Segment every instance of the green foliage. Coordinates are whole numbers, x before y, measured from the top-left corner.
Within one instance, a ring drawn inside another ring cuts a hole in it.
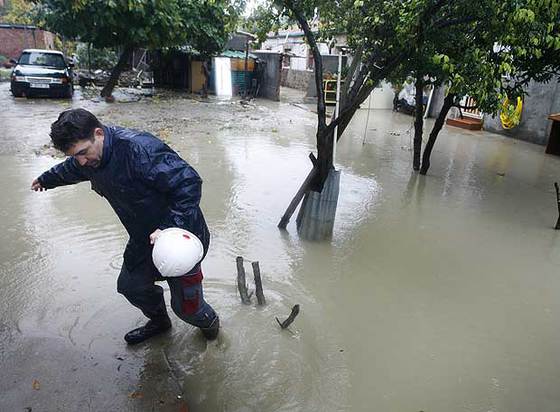
[[[108,70],[115,66],[118,60],[118,55],[113,49],[107,48],[99,48],[91,47],[89,51],[89,59],[88,56],[88,45],[84,43],[79,43],[76,48],[76,53],[79,60],[78,66],[82,69],[89,69],[88,65],[91,63],[91,70],[98,70],[96,69]]]
[[[241,25],[242,29],[257,36],[259,43],[261,43],[265,41],[269,32],[273,31],[277,32],[280,27],[286,22],[286,19],[281,17],[280,12],[277,8],[272,5],[269,4],[265,5],[258,5],[249,17],[244,19]]]
[[[211,54],[221,50],[228,38],[230,32],[234,29],[242,2],[225,0],[168,0],[164,1],[142,0],[103,0],[99,1],[73,0],[43,0],[41,4],[41,13],[50,29],[66,37],[94,44],[98,48],[121,46],[160,48],[189,45],[204,54]]]
[[[345,33],[352,52],[363,50],[362,61],[368,70],[363,84],[367,86],[378,81],[379,68],[390,68],[385,78],[399,85],[410,75],[428,79],[426,83],[445,84],[450,92],[460,97],[467,94],[475,98],[481,110],[488,113],[497,113],[506,94],[512,98],[523,94],[523,87],[530,81],[549,81],[560,70],[560,0],[480,0],[475,3],[470,0],[328,0],[284,0],[265,3],[253,17],[261,33],[295,21],[287,7],[296,8],[318,29],[317,38],[325,41],[337,34]]]
[[[33,14],[34,6],[31,1],[21,0],[8,0],[0,17],[0,21],[6,23],[21,24],[25,24],[29,25],[35,23]]]

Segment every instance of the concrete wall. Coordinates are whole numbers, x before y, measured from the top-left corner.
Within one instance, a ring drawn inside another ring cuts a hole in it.
[[[282,71],[281,86],[293,88],[306,91],[308,88],[309,82],[312,81],[313,71],[307,71],[287,69],[283,68]]]
[[[488,116],[484,116],[484,129],[511,137],[542,145],[546,145],[548,141],[551,125],[551,121],[547,119],[549,114],[560,112],[560,86],[558,79],[554,79],[547,84],[532,82],[527,86],[526,90],[528,94],[524,99],[522,115],[520,124],[516,128],[509,130],[503,130],[499,116],[494,117]]]
[[[0,25],[0,54],[10,58],[18,59],[23,49],[29,48],[48,49],[54,49],[54,40],[55,36],[53,33],[32,27],[31,28],[22,26],[12,27],[9,25]]]
[[[370,96],[364,101],[360,107],[360,109],[385,109],[389,110],[393,108],[394,93],[392,85],[388,81],[383,80],[370,94]]]
[[[431,101],[429,110],[428,117],[436,118],[441,110],[445,97],[446,86],[438,86],[434,91],[432,97],[432,101]]]
[[[259,97],[262,97],[277,101],[280,101],[280,85],[282,65],[282,55],[279,53],[270,53],[255,51],[251,53],[257,56],[257,57],[265,66],[261,80],[259,93]]]

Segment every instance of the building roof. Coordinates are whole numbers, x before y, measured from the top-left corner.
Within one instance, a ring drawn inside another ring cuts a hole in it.
[[[39,29],[38,28],[38,27],[31,25],[18,24],[4,23],[0,23],[0,28],[22,29],[33,30]]]
[[[220,55],[220,57],[237,58],[244,59],[246,55],[245,52],[232,50],[224,50]],[[257,59],[257,56],[249,52],[248,57],[253,59]]]
[[[236,34],[251,38],[251,39],[256,40],[257,38],[257,36],[253,34],[243,31],[238,30],[234,33]]]

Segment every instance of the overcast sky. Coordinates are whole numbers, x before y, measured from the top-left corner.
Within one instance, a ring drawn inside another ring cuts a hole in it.
[[[245,11],[244,15],[247,16],[249,16],[254,8],[260,3],[263,1],[261,0],[247,0],[246,8]]]

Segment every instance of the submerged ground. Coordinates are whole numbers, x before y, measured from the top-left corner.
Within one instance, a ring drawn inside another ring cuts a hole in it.
[[[296,104],[298,96],[291,92],[279,103],[261,100],[246,106],[231,101],[203,101],[169,93],[135,102],[106,105],[76,96],[73,101],[12,99],[6,83],[0,85],[2,140],[0,152],[0,410],[5,411],[426,411],[502,412],[557,411],[560,400],[560,233],[552,230],[557,214],[552,183],[559,178],[560,159],[543,154],[544,148],[492,134],[445,128],[435,149],[428,177],[411,174],[412,117],[387,111],[372,111],[366,130],[366,110],[359,112],[338,148],[337,167],[342,170],[341,191],[333,241],[315,244],[298,239],[293,221],[283,233],[275,226],[311,166],[307,156],[314,147],[315,114]],[[127,235],[105,200],[97,196],[86,183],[36,194],[28,189],[33,178],[60,160],[48,146],[48,129],[60,111],[70,106],[91,109],[104,122],[151,131],[165,140],[199,171],[204,180],[202,205],[214,238],[204,266],[206,295],[221,316],[224,331],[217,342],[207,344],[195,329],[173,317],[173,332],[138,347],[128,348],[121,337],[127,330],[145,322],[141,314],[116,293],[116,280]],[[235,256],[260,261],[268,306],[242,306],[236,292]],[[290,330],[280,331],[274,317],[286,317],[297,302],[302,311]]]

